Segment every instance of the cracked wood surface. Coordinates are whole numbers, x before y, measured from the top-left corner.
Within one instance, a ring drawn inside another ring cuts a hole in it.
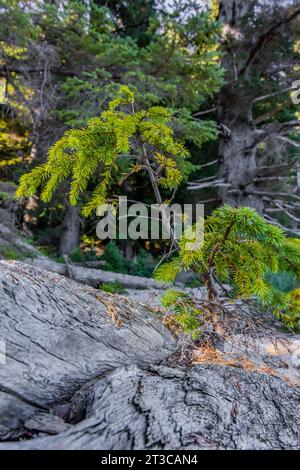
[[[6,344],[6,365],[0,365],[0,439],[16,438],[24,432],[22,422],[29,419],[37,410],[49,410],[53,404],[68,400],[81,385],[90,380],[118,367],[135,364],[143,368],[160,362],[175,350],[176,344],[171,335],[149,311],[125,298],[101,292],[89,287],[80,285],[69,279],[17,262],[2,262],[0,264],[0,337]],[[115,316],[110,315],[113,310]]]
[[[66,449],[118,450],[163,449],[299,449],[300,431],[299,427],[300,391],[275,378],[227,366],[201,365],[185,370],[178,368],[156,367],[149,371],[142,370],[136,366],[120,368],[102,378],[87,384],[75,394],[70,404],[69,420],[76,424],[67,430],[50,437],[41,437],[17,443],[0,443],[0,449]]]
[[[117,295],[103,293],[60,276],[17,262],[0,262],[0,339],[7,343],[7,361],[0,369],[0,449],[254,449],[300,449],[300,389],[276,377],[225,365],[202,364],[188,368],[166,367],[163,363],[178,347],[171,335],[146,307]]]

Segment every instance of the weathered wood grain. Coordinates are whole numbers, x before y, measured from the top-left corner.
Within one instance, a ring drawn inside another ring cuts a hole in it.
[[[125,298],[100,291],[78,284],[71,280],[18,262],[2,262],[0,264],[0,339],[6,343],[6,365],[0,365],[0,439],[15,438],[23,433],[23,421],[28,419],[38,410],[47,410],[56,403],[68,400],[81,385],[95,377],[122,366],[135,364],[143,368],[162,361],[175,350],[176,344],[170,333],[149,311]]]
[[[148,308],[117,295],[106,294],[63,277],[17,262],[0,262],[0,339],[6,342],[7,355],[5,363],[0,366],[0,449],[274,449],[300,449],[300,389],[276,377],[225,365],[202,364],[187,368],[166,367],[165,359],[177,349],[177,342]]]

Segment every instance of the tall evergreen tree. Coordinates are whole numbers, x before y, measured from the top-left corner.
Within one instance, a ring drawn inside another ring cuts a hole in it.
[[[299,209],[300,196],[299,191],[299,106],[293,104],[292,96],[295,91],[293,84],[299,77],[299,53],[300,7],[297,1],[279,1],[228,0],[219,2],[219,17],[222,23],[222,35],[221,48],[223,56],[222,63],[225,70],[225,84],[212,105],[212,117],[216,113],[219,125],[218,156],[214,166],[214,177],[193,182],[190,189],[215,188],[220,201],[239,206],[247,205],[255,208],[269,220],[283,226],[294,233],[299,233],[300,214]]]

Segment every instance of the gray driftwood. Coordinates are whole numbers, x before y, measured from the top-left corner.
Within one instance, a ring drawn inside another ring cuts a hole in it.
[[[81,420],[69,429],[51,437],[43,437],[17,443],[0,444],[0,449],[127,449],[299,449],[300,433],[299,424],[300,400],[300,392],[277,379],[268,376],[226,366],[201,366],[185,371],[177,368],[173,369],[163,367],[147,372],[135,366],[120,368],[102,378],[87,385],[75,394],[71,402],[69,414],[71,421]]]
[[[263,374],[228,366],[204,365],[189,368],[167,367],[166,360],[177,348],[176,341],[149,309],[119,296],[101,293],[90,287],[82,286],[67,278],[16,262],[0,262],[0,337],[7,344],[7,363],[0,367],[0,449],[248,449],[300,449],[300,389],[289,386],[285,381]]]
[[[124,287],[145,289],[152,288],[161,289],[165,286],[153,279],[144,277],[118,273],[106,271],[102,269],[86,267],[70,263],[58,263],[45,256],[39,256],[35,258],[29,258],[23,261],[27,264],[53,272],[58,273],[70,277],[78,282],[92,286],[97,288],[101,283],[116,282],[120,282]]]
[[[156,318],[144,308],[124,298],[104,293],[76,283],[69,279],[17,262],[1,262],[0,263],[0,339],[6,343],[6,365],[0,365],[0,440],[16,438],[24,432],[23,422],[31,417],[38,411],[48,411],[56,404],[70,399],[76,390],[84,383],[119,367],[135,364],[143,368],[160,362],[175,350],[176,345],[170,334]]]

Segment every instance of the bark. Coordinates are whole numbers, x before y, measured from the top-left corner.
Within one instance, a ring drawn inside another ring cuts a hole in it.
[[[238,72],[240,64],[238,60],[228,52],[221,61],[226,73],[227,82],[221,90],[217,107],[218,119],[222,129],[218,141],[218,155],[220,166],[218,178],[228,185],[219,187],[218,194],[221,201],[236,207],[245,206],[253,207],[261,213],[263,209],[261,198],[246,195],[246,191],[252,187],[253,177],[256,173],[256,131],[250,116],[252,96],[239,85]],[[243,28],[242,21],[253,7],[253,2],[236,0],[221,2],[220,9],[220,15],[225,27],[239,31]]]
[[[257,132],[249,117],[249,110],[251,110],[251,96],[249,101],[244,95],[237,82],[231,83],[223,87],[220,93],[218,108],[218,119],[220,124],[223,129],[219,136],[218,143],[218,155],[220,166],[219,174],[217,179],[222,181],[228,186],[220,186],[218,190],[218,195],[221,201],[236,207],[245,206],[253,207],[261,213],[263,210],[263,204],[261,198],[247,195],[247,191],[253,189],[253,180],[257,170],[256,155],[257,148],[256,144],[257,138]],[[229,63],[228,56],[223,59],[223,65],[227,70],[232,68],[232,64]],[[227,20],[228,22],[233,21],[230,16]],[[226,9],[224,14],[228,13]]]
[[[73,206],[69,203],[67,203],[67,206],[64,219],[62,226],[62,232],[60,238],[60,245],[59,249],[61,255],[66,255],[70,254],[73,250],[79,246],[80,226],[81,220],[79,214],[79,210],[77,206]]]
[[[178,368],[159,367],[149,371],[142,370],[135,366],[118,369],[99,380],[86,385],[74,394],[69,410],[69,420],[74,423],[69,428],[52,437],[44,437],[16,443],[0,443],[0,449],[69,450],[75,449],[90,450],[125,450],[158,449],[168,450],[225,449],[299,449],[300,434],[298,417],[300,392],[284,383],[268,376],[244,371],[226,366],[202,365],[185,371]],[[30,427],[45,430],[45,425],[40,417],[30,421]],[[57,426],[58,419],[53,415],[53,421]]]
[[[121,240],[121,248],[125,259],[130,260],[131,260],[134,258],[134,254],[133,245],[131,241],[132,240]]]
[[[8,228],[12,227],[16,224],[17,220],[17,215],[18,205],[14,199],[14,197],[16,186],[12,183],[8,182],[0,181],[0,224],[5,224]]]
[[[224,365],[196,365],[190,368],[168,367],[168,358],[177,348],[177,342],[147,308],[115,295],[105,294],[62,277],[16,262],[0,262],[0,336],[6,343],[6,364],[0,366],[0,449],[214,449],[300,449],[300,390],[277,378]]]
[[[35,224],[36,226],[37,219],[35,213],[38,205],[36,197],[32,196],[33,197],[29,197],[25,204],[23,218],[22,227],[22,231],[25,235],[29,237],[33,237],[33,231]]]
[[[284,139],[284,132],[279,125],[272,130],[272,121],[279,111],[291,105],[289,101],[282,101],[286,96],[284,92],[290,89],[293,78],[285,77],[285,82],[270,72],[276,64],[279,68],[288,52],[288,44],[292,42],[294,30],[293,22],[300,12],[299,6],[296,1],[293,9],[279,1],[273,6],[273,2],[261,2],[261,14],[256,2],[248,0],[227,0],[220,3],[220,18],[223,24],[223,41],[222,48],[224,53],[222,62],[225,72],[225,83],[219,95],[217,110],[220,130],[218,154],[220,165],[220,171],[216,178],[218,190],[220,201],[236,206],[250,206],[262,214],[267,203],[262,200],[262,195],[255,194],[256,190],[264,191],[265,187],[272,188],[271,180],[259,179],[259,167],[264,161],[271,169],[275,162],[282,163],[282,155],[286,154],[286,159],[289,163],[288,150],[294,146],[294,142],[285,140],[285,147],[279,152],[280,137]],[[272,110],[257,117],[254,114],[260,111],[253,104],[258,101],[262,101]],[[280,59],[275,53],[278,47],[287,48]],[[268,102],[267,98],[276,98],[277,94],[279,106],[272,105],[272,100]],[[265,150],[258,151],[260,141],[265,143]],[[277,151],[272,152],[272,139],[276,142]],[[275,197],[278,192],[278,179],[276,188],[272,190]],[[278,85],[276,91],[272,92],[274,85]],[[291,182],[291,194],[294,190]],[[276,133],[279,139],[273,138]],[[270,87],[271,93],[267,94]]]
[[[257,137],[256,130],[252,127],[250,123],[244,122],[237,119],[231,127],[230,137],[220,136],[219,143],[219,154],[220,166],[219,179],[231,185],[228,187],[220,187],[218,191],[219,196],[223,203],[227,203],[235,207],[249,206],[255,208],[259,213],[263,213],[264,205],[263,201],[260,196],[248,194],[251,190],[255,190],[254,181],[254,177],[257,173],[256,152],[256,143]],[[229,124],[230,119],[224,119],[225,113],[220,109],[220,114],[222,117],[222,121],[225,125]],[[235,102],[239,99],[237,96]]]
[[[224,0],[220,2],[220,13],[223,20],[227,20],[225,22],[231,26],[240,27],[240,23],[242,18],[243,18],[247,15],[253,15],[253,10],[255,6],[253,0]]]

